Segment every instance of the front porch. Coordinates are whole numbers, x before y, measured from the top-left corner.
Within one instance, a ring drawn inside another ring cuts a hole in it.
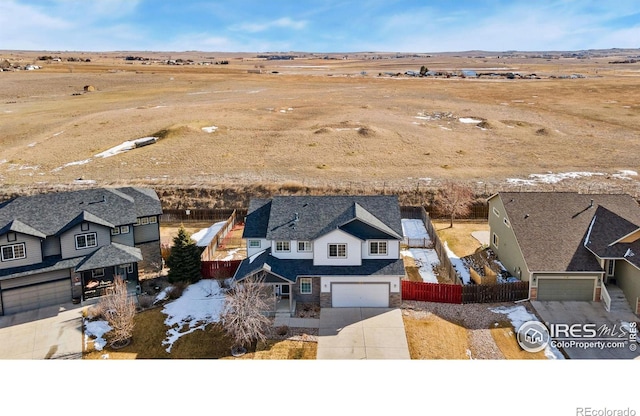
[[[616,282],[610,279],[608,283],[603,283],[601,288],[600,297],[601,304],[607,312],[614,313],[622,313],[626,314],[629,313],[634,314],[634,311],[632,307],[629,303],[622,289],[614,283]]]

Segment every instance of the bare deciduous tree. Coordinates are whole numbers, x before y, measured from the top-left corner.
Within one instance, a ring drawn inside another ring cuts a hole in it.
[[[136,312],[136,306],[133,297],[128,296],[126,282],[119,276],[115,276],[114,281],[114,286],[111,292],[100,300],[100,307],[104,314],[109,325],[112,329],[109,334],[112,345],[121,345],[131,340],[135,323],[134,319]]]
[[[264,278],[249,278],[238,284],[226,295],[225,306],[222,318],[222,322],[226,332],[231,336],[239,347],[245,347],[256,341],[264,341],[266,338],[266,330],[272,321],[262,313],[268,309],[265,299],[266,296],[264,282]]]
[[[452,181],[448,181],[439,189],[434,202],[435,208],[440,212],[447,215],[450,219],[450,227],[453,227],[453,220],[457,217],[469,214],[471,210],[471,206],[475,198],[473,191],[469,186]]]

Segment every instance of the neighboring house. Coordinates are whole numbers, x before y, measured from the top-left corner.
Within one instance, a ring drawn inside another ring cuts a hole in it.
[[[402,234],[400,210],[397,197],[393,196],[280,196],[269,199],[252,200],[247,214],[243,236],[247,244],[247,258],[241,264],[234,277],[239,282],[252,276],[264,277],[266,284],[272,287],[275,295],[289,299],[289,312],[295,311],[295,302],[317,302],[323,307],[398,307],[401,302],[401,279],[405,274],[403,262],[400,256],[400,245]]]
[[[635,199],[626,194],[584,194],[565,192],[503,192],[489,198],[489,220],[491,239],[490,245],[506,269],[515,276],[530,283],[530,298],[540,300],[574,300],[599,301],[604,287],[615,284],[621,288],[636,314],[640,309],[640,207]]]
[[[160,248],[159,217],[162,212],[160,202],[154,190],[139,188],[127,187],[114,189],[103,188],[20,197],[0,203],[0,316],[76,300],[85,300],[103,295],[112,284],[115,275],[123,276],[134,289],[138,283],[138,267],[161,265]]]

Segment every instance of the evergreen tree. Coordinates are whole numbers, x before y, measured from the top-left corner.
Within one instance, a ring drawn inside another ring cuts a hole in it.
[[[191,238],[190,234],[181,226],[176,237],[174,237],[170,255],[167,260],[167,266],[169,267],[168,278],[170,283],[181,282],[194,283],[201,279],[201,250]]]

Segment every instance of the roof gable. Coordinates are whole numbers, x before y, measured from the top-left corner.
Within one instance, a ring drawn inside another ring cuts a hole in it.
[[[96,188],[85,190],[34,195],[15,198],[5,203],[0,206],[0,228],[4,229],[11,221],[18,221],[47,236],[55,235],[81,219],[102,224],[106,226],[123,225],[135,223],[138,216],[151,215],[158,215],[162,212],[159,198],[153,197],[154,191],[141,188]]]
[[[393,196],[279,196],[266,201],[262,200],[252,201],[245,226],[244,238],[264,238],[272,240],[313,240],[331,231],[355,220],[393,236],[402,234],[400,211],[397,198]]]

